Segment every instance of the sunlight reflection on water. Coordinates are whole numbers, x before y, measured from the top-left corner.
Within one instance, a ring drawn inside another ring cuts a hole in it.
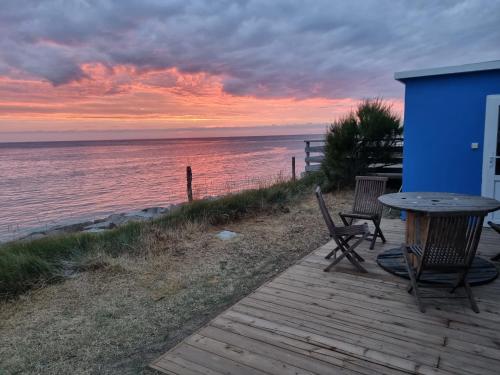
[[[17,144],[0,144],[0,240],[6,240],[28,233],[36,228],[42,228],[72,221],[92,220],[114,213],[186,201],[185,167],[191,164],[193,172],[193,189],[197,197],[220,194],[252,183],[256,178],[268,179],[282,173],[290,176],[291,157],[296,156],[298,175],[304,168],[304,139],[318,136],[272,136],[266,137],[218,138],[211,139],[72,142]]]

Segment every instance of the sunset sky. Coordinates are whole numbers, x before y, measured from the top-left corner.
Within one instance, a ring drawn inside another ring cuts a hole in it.
[[[299,1],[207,1],[197,0],[43,1],[1,0],[0,5],[0,141],[174,137],[322,133],[328,123],[351,110],[361,98],[381,97],[392,102],[395,110],[402,111],[403,86],[392,78],[395,71],[500,59],[500,2],[482,1]]]

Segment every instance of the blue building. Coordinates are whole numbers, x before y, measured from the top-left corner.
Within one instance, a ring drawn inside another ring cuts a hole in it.
[[[403,179],[403,191],[421,191],[452,192],[486,196],[500,199],[500,133],[499,129],[500,87],[500,61],[489,62],[449,67],[400,72],[395,74],[395,79],[405,84]],[[500,212],[493,219],[500,222]]]

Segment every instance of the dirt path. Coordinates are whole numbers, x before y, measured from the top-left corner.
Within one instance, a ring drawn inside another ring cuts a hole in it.
[[[139,255],[113,258],[95,255],[88,260],[87,271],[75,275],[61,283],[52,285],[24,295],[14,301],[0,304],[0,373],[89,374],[125,374],[150,373],[146,365],[227,307],[308,253],[327,241],[328,237],[312,195],[297,203],[280,208],[221,227],[191,225],[180,231],[162,231],[155,229],[148,233],[142,247],[133,252]],[[341,193],[327,199],[334,213],[347,208],[350,193]],[[213,236],[221,229],[227,229],[241,234],[232,240],[222,241]]]

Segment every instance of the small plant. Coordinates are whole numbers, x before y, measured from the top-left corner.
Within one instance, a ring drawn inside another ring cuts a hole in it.
[[[399,115],[393,113],[390,105],[379,99],[367,99],[361,103],[355,111],[333,123],[327,131],[325,149],[325,158],[322,164],[322,169],[326,178],[328,189],[353,186],[355,180],[355,176],[365,174],[370,165],[389,165],[395,163],[394,147],[402,133],[401,121]]]

